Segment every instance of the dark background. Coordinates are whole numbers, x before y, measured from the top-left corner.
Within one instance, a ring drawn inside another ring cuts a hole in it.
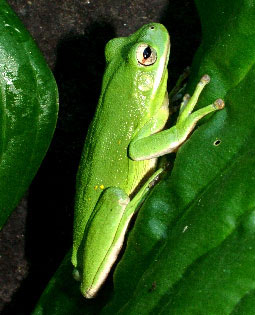
[[[54,137],[48,152],[26,195],[11,216],[5,227],[0,233],[0,314],[30,314],[40,295],[70,246],[72,239],[72,224],[75,177],[84,140],[89,123],[93,116],[99,95],[104,66],[104,47],[108,40],[117,36],[126,36],[135,31],[144,24],[151,22],[161,22],[168,28],[171,38],[171,53],[169,65],[169,91],[173,85],[186,66],[190,65],[194,54],[199,44],[201,34],[199,21],[193,0],[153,0],[147,1],[89,0],[9,0],[8,2],[23,22],[37,43],[54,74],[59,88],[60,105],[58,122]]]

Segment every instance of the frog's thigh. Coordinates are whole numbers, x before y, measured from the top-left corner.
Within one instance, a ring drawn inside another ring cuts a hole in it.
[[[122,244],[118,247],[116,243],[116,234],[119,228],[119,225],[129,201],[128,195],[121,189],[117,187],[111,187],[106,189],[105,189],[96,205],[88,223],[83,237],[84,250],[82,254],[83,265],[80,269],[86,272],[82,274],[81,281],[81,290],[86,297],[90,298],[94,296],[106,278],[112,266],[116,259]]]
[[[120,222],[122,218],[130,199],[123,189],[116,187],[109,187],[103,191],[89,220],[84,234],[85,248],[85,259],[92,260],[96,253],[96,261],[102,261],[106,253],[103,253],[102,249],[107,247],[107,251],[111,246],[113,241]],[[93,253],[89,252],[88,248],[93,248]],[[98,256],[102,256],[101,258]]]

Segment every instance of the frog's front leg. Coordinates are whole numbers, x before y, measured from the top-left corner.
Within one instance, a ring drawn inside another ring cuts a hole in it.
[[[116,187],[109,187],[103,192],[93,211],[86,227],[82,243],[80,246],[78,254],[78,267],[81,272],[81,275],[77,269],[74,273],[76,279],[81,281],[81,291],[86,298],[93,298],[96,294],[107,277],[114,263],[123,244],[126,231],[133,215],[145,197],[152,183],[163,170],[159,168],[147,181],[131,201],[123,189]]]
[[[176,151],[181,144],[185,141],[199,120],[206,115],[214,111],[222,109],[224,106],[224,101],[220,99],[217,100],[213,103],[194,112],[192,112],[196,104],[200,94],[205,86],[210,81],[210,77],[208,75],[204,75],[196,87],[194,94],[190,97],[184,96],[186,97],[182,103],[176,125],[169,129],[156,133],[144,136],[144,132],[142,129],[131,142],[129,148],[129,156],[134,160],[144,160],[157,157]],[[144,127],[148,130],[148,125]]]

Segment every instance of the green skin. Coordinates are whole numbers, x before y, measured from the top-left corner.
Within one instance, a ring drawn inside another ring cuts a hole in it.
[[[89,129],[77,176],[73,247],[72,262],[76,269],[74,274],[81,282],[81,292],[87,298],[94,298],[107,276],[120,251],[129,222],[139,205],[144,199],[149,189],[150,184],[162,170],[153,173],[158,157],[174,151],[183,143],[190,133],[198,120],[210,112],[223,108],[224,103],[220,100],[195,112],[191,113],[203,88],[209,81],[209,76],[204,76],[198,84],[194,94],[191,98],[186,97],[181,105],[179,117],[175,126],[169,129],[162,131],[169,116],[167,86],[167,66],[170,48],[170,41],[168,33],[164,26],[155,22],[144,26],[128,37],[112,39],[107,45],[105,52],[107,63],[102,86],[102,90],[95,116]],[[152,55],[152,59],[147,58],[148,54]]]

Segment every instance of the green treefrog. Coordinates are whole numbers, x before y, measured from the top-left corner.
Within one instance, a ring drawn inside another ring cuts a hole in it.
[[[162,170],[158,170],[154,173],[158,157],[174,151],[185,141],[195,126],[198,120],[209,113],[224,107],[224,102],[220,99],[209,105],[196,111],[192,112],[203,88],[209,81],[209,75],[204,75],[198,84],[192,97],[185,97],[181,105],[179,116],[176,123],[172,128],[163,130],[169,115],[167,85],[168,74],[167,70],[170,48],[170,40],[168,32],[162,24],[152,23],[142,27],[133,34],[127,37],[113,39],[106,44],[105,53],[107,66],[103,77],[102,90],[95,116],[90,126],[83,151],[77,176],[72,261],[75,268],[74,276],[81,281],[81,292],[87,298],[93,298],[101,287],[117,257],[123,243],[125,234],[131,219],[148,192],[150,185]]]

